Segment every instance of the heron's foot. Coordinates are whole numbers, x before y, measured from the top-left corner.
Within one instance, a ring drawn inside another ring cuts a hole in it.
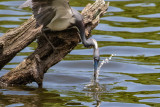
[[[50,31],[51,31],[49,28],[45,27],[44,29],[43,27],[43,32]]]

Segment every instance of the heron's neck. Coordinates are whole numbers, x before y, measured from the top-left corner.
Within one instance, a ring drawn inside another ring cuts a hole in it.
[[[76,21],[75,25],[76,25],[79,30],[80,36],[82,43],[85,47],[89,47],[93,46],[95,48],[93,49],[98,49],[98,45],[95,39],[86,39],[85,31],[85,27],[83,21],[83,19],[78,19],[81,17],[75,17],[77,18]],[[74,11],[74,10],[73,9],[73,11]]]
[[[95,51],[96,50],[98,49],[98,45],[96,40],[94,39],[86,39],[85,32],[85,27],[84,29],[80,31],[81,40],[83,44],[85,47],[89,47],[93,46]],[[82,28],[81,27],[81,29],[82,29]]]
[[[98,48],[98,44],[96,40],[94,39],[92,39],[94,48],[95,49],[97,50]]]
[[[94,39],[86,39],[85,32],[85,28],[83,22],[80,22],[80,24],[79,22],[77,26],[79,30],[82,43],[85,47],[93,47],[94,49],[93,54],[94,52],[94,57],[97,57],[98,59],[99,55],[99,51],[97,41]]]

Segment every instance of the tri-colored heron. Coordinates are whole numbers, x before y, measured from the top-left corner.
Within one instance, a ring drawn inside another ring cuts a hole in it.
[[[94,39],[86,39],[85,32],[85,27],[83,22],[83,18],[81,14],[76,10],[70,7],[69,2],[69,0],[27,0],[25,3],[20,6],[21,8],[30,6],[31,7],[35,18],[37,22],[37,26],[43,26],[42,29],[42,33],[46,36],[44,32],[45,29],[48,29],[52,31],[61,31],[73,26],[75,26],[78,28],[80,36],[82,42],[85,47],[93,47],[94,49],[93,56],[94,54],[94,77],[96,80],[96,73],[98,66],[98,65],[100,58],[98,46],[97,41]],[[53,48],[55,47],[51,44]]]

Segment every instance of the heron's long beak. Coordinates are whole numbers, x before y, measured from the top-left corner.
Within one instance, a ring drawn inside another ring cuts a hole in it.
[[[97,75],[98,70],[97,72],[98,68],[99,60],[95,59],[94,60],[94,79],[96,82],[97,79],[97,77],[98,73]]]

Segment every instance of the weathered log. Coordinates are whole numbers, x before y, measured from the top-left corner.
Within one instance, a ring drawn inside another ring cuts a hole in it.
[[[19,85],[26,85],[27,83],[36,82],[40,86],[42,86],[42,84],[44,73],[46,73],[49,68],[57,63],[63,59],[73,48],[77,46],[77,45],[80,41],[79,34],[76,28],[71,28],[64,31],[57,32],[53,32],[49,31],[45,32],[50,41],[51,41],[56,49],[54,51],[50,44],[46,41],[45,37],[42,35],[41,31],[41,27],[35,29],[36,22],[32,15],[30,19],[19,27],[9,31],[1,38],[0,39],[0,68],[1,68],[7,63],[20,51],[32,42],[37,38],[38,40],[38,46],[36,50],[15,68],[0,78],[0,85],[2,86]],[[100,16],[101,16],[106,13],[107,8],[108,10],[109,3],[105,4],[104,0],[96,0],[96,2],[92,4],[88,4],[82,12],[81,14],[84,16],[84,21],[86,29],[86,35],[89,37],[91,30],[95,28],[98,25]]]
[[[6,33],[0,38],[0,69],[2,69],[8,62],[14,58],[16,54],[27,46],[35,40],[38,35],[39,31],[38,33],[35,28],[36,24],[36,22],[34,18],[33,19],[33,15],[29,20],[17,28],[12,29],[10,30]],[[32,30],[35,29],[34,31]]]

